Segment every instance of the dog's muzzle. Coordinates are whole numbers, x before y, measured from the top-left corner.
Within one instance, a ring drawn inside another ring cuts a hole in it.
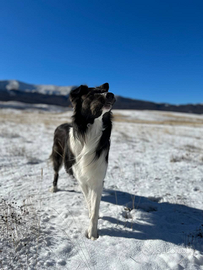
[[[107,92],[106,94],[105,92],[106,99],[105,106],[103,106],[107,109],[111,109],[111,108],[115,102],[116,100],[116,99],[113,93]]]

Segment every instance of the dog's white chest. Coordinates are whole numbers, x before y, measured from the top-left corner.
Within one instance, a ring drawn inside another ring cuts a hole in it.
[[[84,141],[74,137],[73,132],[73,128],[71,128],[70,133],[70,147],[75,157],[76,162],[72,167],[74,175],[78,181],[82,184],[87,182],[92,185],[98,185],[98,181],[101,182],[104,178],[106,173],[107,167],[107,163],[105,158],[108,151],[103,151],[100,156],[101,157],[96,157],[96,150],[103,132],[103,127],[102,118],[99,118],[94,121],[94,124],[88,126],[88,130],[85,137]]]

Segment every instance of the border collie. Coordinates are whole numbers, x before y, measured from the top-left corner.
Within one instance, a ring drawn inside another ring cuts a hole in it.
[[[73,175],[78,181],[80,185],[88,206],[90,222],[88,229],[86,233],[87,238],[94,240],[98,237],[97,229],[99,208],[103,187],[103,182],[106,174],[108,162],[108,157],[110,145],[110,138],[112,126],[112,115],[111,110],[115,100],[114,94],[108,92],[109,84],[107,83],[95,88],[89,88],[85,85],[82,85],[76,89],[72,90],[69,95],[74,111],[71,124],[66,123],[57,127],[54,134],[54,139],[52,153],[50,157],[53,163],[54,177],[53,186],[51,190],[53,192],[57,191],[58,174],[63,162],[67,173]]]

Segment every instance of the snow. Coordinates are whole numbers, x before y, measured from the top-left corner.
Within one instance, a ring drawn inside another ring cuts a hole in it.
[[[0,143],[1,147],[0,158],[0,205],[0,227],[1,231],[0,246],[0,269],[7,269],[140,269],[203,269],[203,136],[203,116],[199,115],[149,111],[114,111],[114,125],[112,135],[108,171],[105,181],[103,194],[100,208],[99,231],[100,237],[95,241],[91,241],[84,236],[88,225],[88,214],[83,196],[76,181],[61,170],[59,181],[59,191],[53,194],[49,192],[53,179],[53,173],[48,158],[51,152],[53,133],[56,126],[70,120],[72,112],[53,106],[28,105],[22,110],[23,104],[0,105]]]

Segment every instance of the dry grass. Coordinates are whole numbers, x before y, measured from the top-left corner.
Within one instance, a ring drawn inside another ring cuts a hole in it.
[[[185,150],[190,153],[197,152],[202,152],[203,149],[201,147],[197,147],[191,144],[186,144],[184,147]]]
[[[36,211],[33,207],[31,199],[27,197],[21,205],[14,199],[10,201],[6,199],[2,199],[0,202],[0,231],[1,237],[0,241],[2,248],[0,249],[1,255],[0,257],[1,269],[4,269],[4,267],[10,267],[10,269],[14,269],[16,263],[20,264],[22,268],[20,269],[29,269],[29,257],[30,249],[35,249],[36,254],[39,240],[44,236],[40,232],[40,219]],[[9,253],[9,263],[8,260],[8,255]]]
[[[170,162],[175,163],[185,161],[191,161],[191,159],[187,154],[185,155],[176,156],[172,155],[170,159]]]
[[[198,117],[188,117],[188,115],[186,113],[185,116],[181,114],[179,115],[176,113],[164,114],[163,112],[159,112],[161,117],[162,116],[164,117],[162,118],[167,118],[169,119],[155,120],[135,119],[130,118],[126,115],[121,114],[117,112],[115,112],[114,115],[114,121],[117,122],[121,122],[134,123],[141,124],[160,125],[180,126],[191,126],[198,127],[203,126],[203,119],[202,119]],[[154,113],[153,110],[151,113]],[[149,113],[150,114],[150,110]]]
[[[11,112],[4,110],[2,110],[0,116],[0,123],[6,123],[25,124],[43,124],[47,126],[58,125],[62,123],[63,122],[67,122],[71,121],[71,115],[70,111],[64,113],[60,113],[54,112],[56,113],[51,112],[31,111],[21,111],[20,110],[18,114],[12,114]]]
[[[18,124],[39,124],[41,123],[47,126],[56,125],[56,126],[64,122],[70,122],[71,120],[72,111],[70,110],[63,112],[38,111],[30,111],[28,110],[20,111],[19,110],[17,114],[13,114],[10,110],[1,110],[0,118],[0,122],[4,123],[8,122]],[[115,110],[113,113],[115,122],[137,123],[138,124],[160,125],[181,126],[192,126],[196,127],[203,126],[203,119],[199,115],[195,116],[197,117],[186,114],[180,114],[171,112],[171,113],[152,111],[147,112],[150,114],[156,114],[160,115],[160,120],[155,120],[141,119],[131,118],[127,115],[125,115]]]

